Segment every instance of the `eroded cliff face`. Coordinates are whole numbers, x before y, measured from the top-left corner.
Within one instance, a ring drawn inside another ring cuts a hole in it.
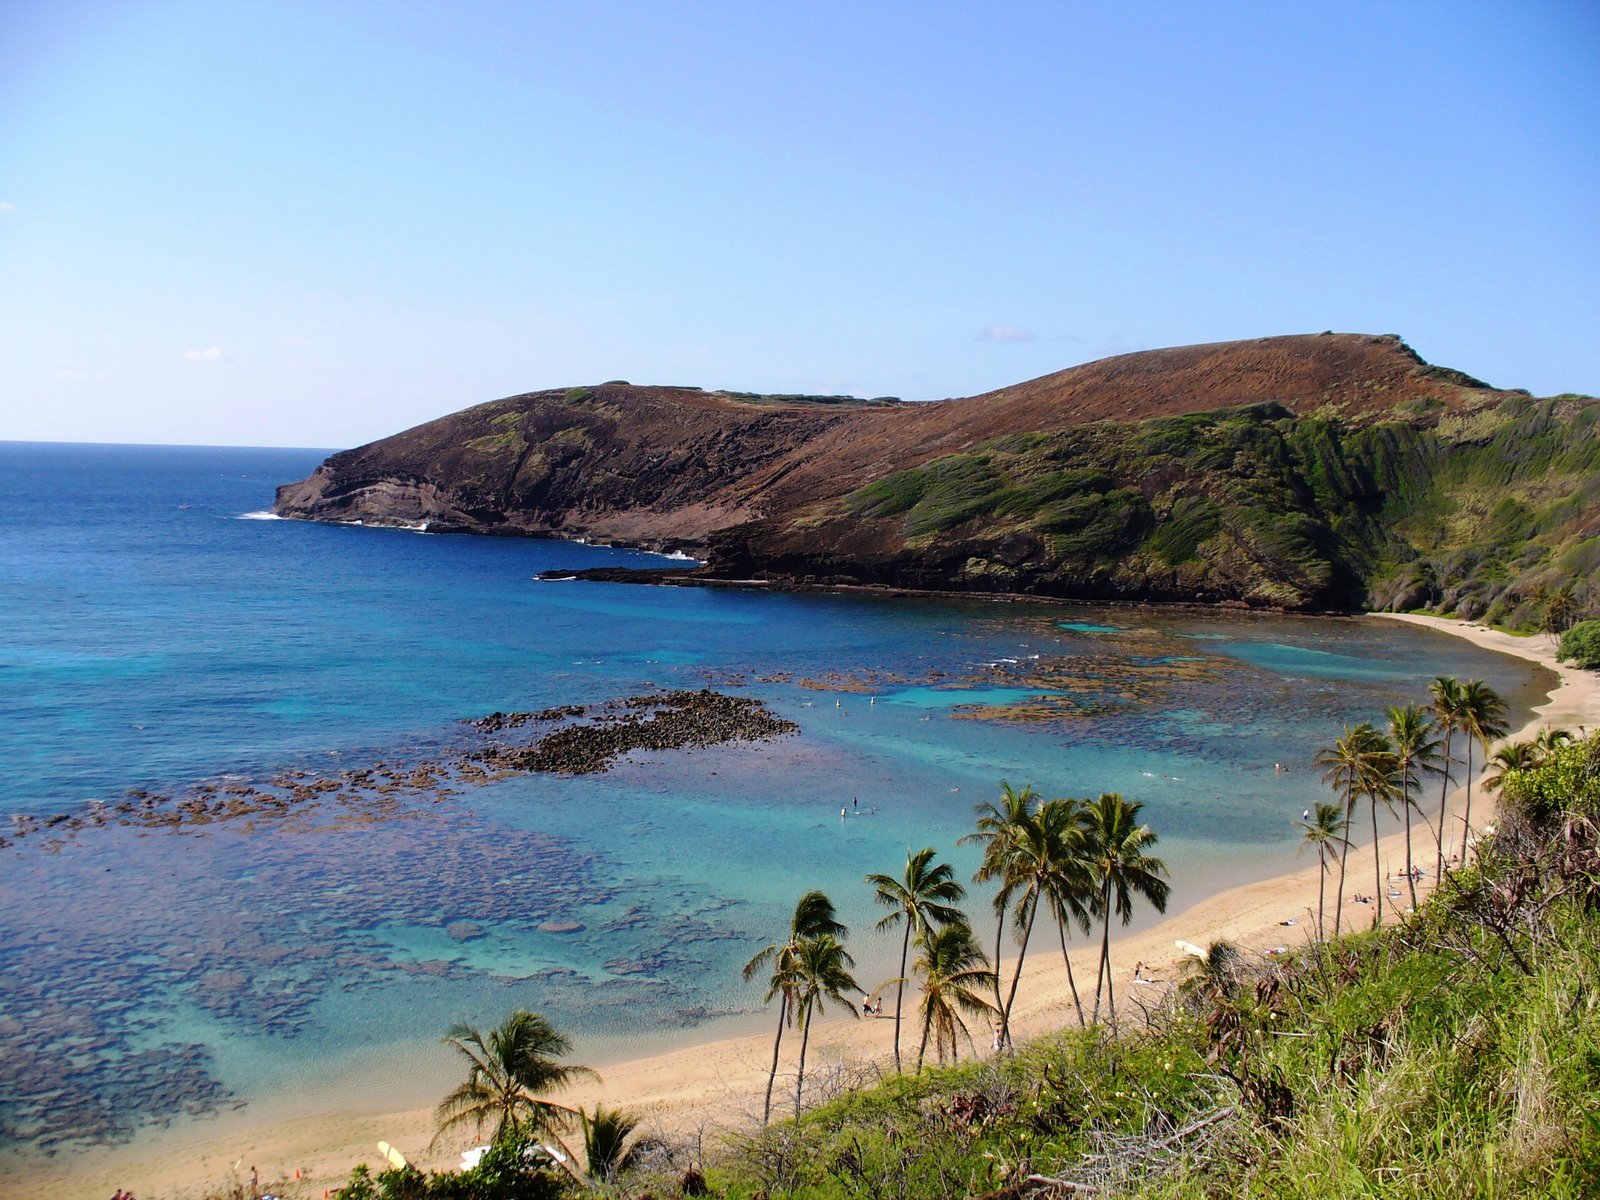
[[[682,388],[643,388],[620,383],[527,394],[477,406],[374,443],[334,455],[308,479],[279,488],[274,510],[283,516],[481,533],[589,538],[658,548],[701,547],[710,533],[756,518],[763,477],[781,458],[851,412],[869,411],[873,404],[848,398],[747,397]]]
[[[1426,364],[1394,336],[1324,335],[1271,338],[1118,356],[974,398],[917,404],[832,397],[776,397],[614,384],[528,394],[484,404],[330,458],[309,479],[280,488],[275,510],[285,516],[497,534],[573,537],[692,552],[707,559],[700,577],[1033,594],[1064,598],[1220,602],[1302,609],[1361,607],[1380,589],[1409,594],[1397,575],[1443,546],[1438,507],[1462,504],[1460,463],[1496,457],[1495,440],[1564,435],[1570,448],[1562,479],[1592,471],[1593,404],[1581,398],[1541,402]],[[1599,488],[1552,542],[1548,557],[1581,536]]]

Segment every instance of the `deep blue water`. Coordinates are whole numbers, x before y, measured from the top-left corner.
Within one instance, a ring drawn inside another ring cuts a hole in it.
[[[1428,632],[1377,623],[979,602],[959,603],[534,581],[546,567],[660,564],[656,556],[553,542],[439,536],[260,519],[277,484],[308,474],[323,451],[0,444],[0,835],[13,816],[83,813],[140,789],[177,799],[260,783],[289,770],[323,778],[381,763],[410,765],[461,744],[466,718],[705,685],[763,700],[802,729],[779,743],[633,756],[602,777],[533,776],[388,794],[380,805],[307,803],[289,815],[172,829],[53,827],[0,850],[0,1146],[35,1146],[51,1137],[51,1080],[91,1097],[72,1123],[90,1139],[123,1137],[206,1108],[292,1092],[311,1102],[364,1093],[426,1103],[452,1068],[437,1038],[456,1019],[491,1025],[517,1004],[546,1010],[589,1061],[751,1027],[760,993],[739,983],[738,965],[781,929],[798,893],[823,886],[855,927],[864,981],[887,975],[891,948],[872,939],[865,872],[896,869],[907,849],[933,843],[970,873],[973,852],[954,843],[1001,780],[1079,796],[1116,789],[1143,801],[1174,874],[1177,907],[1222,881],[1267,876],[1295,862],[1295,817],[1322,792],[1309,761],[1348,721],[1379,718],[1384,705],[1418,699],[1437,673],[1483,678],[1521,705],[1535,699],[1523,666]]]

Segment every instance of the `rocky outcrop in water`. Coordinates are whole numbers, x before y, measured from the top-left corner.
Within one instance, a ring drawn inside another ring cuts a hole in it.
[[[45,834],[48,847],[57,848],[67,839],[89,830],[118,826],[152,829],[192,829],[226,821],[267,822],[291,818],[318,800],[337,803],[353,820],[384,820],[399,812],[401,798],[427,796],[439,802],[457,794],[458,787],[480,785],[514,774],[546,773],[582,775],[606,772],[623,755],[644,751],[676,751],[744,741],[764,741],[796,733],[799,725],[771,713],[759,699],[731,696],[708,689],[648,693],[593,706],[568,705],[527,712],[495,713],[461,724],[476,735],[471,741],[443,745],[436,754],[408,764],[377,762],[324,776],[293,769],[280,770],[267,780],[200,781],[176,796],[136,788],[115,802],[94,801],[76,811],[12,816],[10,837],[0,837],[0,849]],[[530,729],[542,731],[534,740],[514,743],[499,736]]]

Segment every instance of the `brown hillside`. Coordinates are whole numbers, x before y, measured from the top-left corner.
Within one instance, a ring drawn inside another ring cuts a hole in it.
[[[479,405],[332,457],[306,480],[280,488],[275,509],[284,516],[491,533],[579,537],[654,547],[726,550],[726,570],[760,565],[765,545],[806,573],[815,573],[807,529],[829,525],[822,561],[848,561],[869,546],[893,577],[908,550],[898,522],[853,523],[841,502],[864,485],[1008,434],[1039,434],[1272,402],[1297,415],[1325,409],[1359,420],[1408,403],[1417,422],[1501,395],[1462,375],[1430,367],[1397,337],[1322,333],[1133,353],[1097,361],[975,397],[920,404],[861,401],[846,397],[763,396],[617,383],[531,393]]]
[[[733,491],[772,513],[846,493],[885,475],[1011,432],[1051,432],[1099,421],[1131,421],[1275,401],[1300,416],[1331,404],[1348,417],[1385,412],[1402,403],[1434,398],[1446,409],[1459,407],[1485,386],[1459,373],[1431,367],[1394,335],[1319,334],[1281,336],[1132,353],[1096,361],[974,397],[854,414],[848,422],[826,429],[763,471],[754,472]]]

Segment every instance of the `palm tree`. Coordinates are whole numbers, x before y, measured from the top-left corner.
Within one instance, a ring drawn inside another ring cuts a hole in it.
[[[1366,768],[1363,773],[1362,790],[1368,800],[1373,838],[1372,842],[1375,877],[1374,896],[1375,900],[1374,927],[1381,925],[1385,889],[1383,881],[1377,818],[1377,809],[1380,803],[1393,815],[1393,799],[1397,782],[1398,759],[1387,736],[1374,729],[1366,757]]]
[[[1182,968],[1183,978],[1178,987],[1179,994],[1183,999],[1207,998],[1214,1002],[1226,999],[1238,986],[1244,976],[1244,958],[1238,946],[1226,940],[1220,939],[1210,943],[1204,956],[1191,956],[1186,958]]]
[[[904,930],[895,1012],[894,1051],[896,1070],[901,1071],[900,1038],[904,986],[910,943],[913,936],[920,937],[935,925],[948,925],[965,919],[963,913],[953,906],[965,899],[965,889],[954,877],[953,869],[949,864],[935,863],[933,846],[908,854],[903,876],[899,879],[885,874],[869,874],[864,881],[874,887],[874,900],[891,911],[877,923],[878,930],[887,930],[903,924]]]
[[[1003,834],[991,839],[979,876],[998,878],[1001,884],[994,906],[1002,924],[1009,911],[1013,935],[1020,948],[1012,982],[1003,1002],[997,997],[1002,1046],[1011,1043],[1010,1019],[1040,903],[1047,904],[1057,919],[1072,990],[1081,1016],[1082,1011],[1065,946],[1066,923],[1078,918],[1087,930],[1090,900],[1096,889],[1084,860],[1087,838],[1080,800],[1056,799],[1011,815]]]
[[[1484,790],[1498,791],[1507,774],[1514,771],[1529,770],[1538,765],[1542,757],[1540,747],[1536,742],[1524,741],[1507,742],[1496,750],[1486,763],[1486,775],[1483,781]]]
[[[1472,754],[1474,743],[1478,744],[1487,756],[1489,743],[1505,735],[1507,730],[1504,702],[1493,689],[1481,680],[1473,680],[1464,685],[1461,690],[1461,727],[1467,735],[1467,785],[1462,854],[1463,865],[1466,860],[1467,840],[1471,835],[1472,777]]]
[[[824,1011],[825,1002],[830,999],[843,1004],[853,1017],[858,1015],[853,999],[847,998],[844,993],[862,991],[850,972],[855,963],[840,941],[831,934],[823,933],[801,939],[794,960],[795,996],[802,1037],[797,1074],[795,1115],[800,1116],[805,1058],[808,1044],[811,1017]]]
[[[1097,891],[1087,856],[1090,844],[1085,806],[1082,801],[1064,798],[1049,801],[1040,810],[1038,818],[1049,827],[1054,868],[1046,881],[1046,893],[1056,922],[1070,989],[1081,1027],[1087,1024],[1076,984],[1071,960],[1067,947],[1067,931],[1069,923],[1077,924],[1084,936],[1090,933]]]
[[[1041,902],[1053,904],[1055,893],[1067,894],[1066,874],[1070,869],[1086,877],[1087,869],[1082,865],[1085,837],[1083,822],[1077,815],[1081,801],[1058,799],[1036,808],[1013,832],[1002,867],[1006,895],[1014,898],[1012,925],[1019,952],[1011,984],[1000,1013],[1002,1045],[1011,1044],[1010,1020],[1032,931]]]
[[[1145,897],[1158,912],[1164,912],[1170,892],[1164,861],[1147,853],[1159,839],[1148,826],[1137,823],[1143,803],[1126,801],[1119,793],[1105,793],[1085,806],[1085,827],[1089,842],[1085,857],[1099,888],[1098,909],[1104,919],[1100,973],[1107,994],[1113,1037],[1116,1032],[1116,1015],[1109,957],[1109,934],[1111,915],[1118,915],[1125,926],[1131,920],[1134,895]],[[1098,1021],[1100,988],[1097,982],[1095,1017]]]
[[[1319,880],[1318,941],[1325,939],[1324,907],[1326,874],[1328,870],[1327,859],[1330,855],[1336,858],[1340,855],[1338,844],[1348,822],[1341,814],[1340,806],[1331,802],[1317,802],[1310,818],[1300,823],[1305,832],[1301,847],[1314,846],[1318,855],[1320,871]]]
[[[1436,885],[1442,882],[1445,868],[1443,837],[1446,827],[1446,807],[1450,780],[1451,748],[1454,732],[1462,726],[1462,688],[1457,678],[1440,676],[1429,685],[1437,728],[1444,733],[1443,768],[1438,823],[1435,831],[1437,854],[1435,881]]]
[[[1558,727],[1544,726],[1537,735],[1534,743],[1541,759],[1547,757],[1554,751],[1571,743],[1574,739],[1573,733],[1566,729]]]
[[[487,1122],[494,1121],[493,1142],[517,1131],[542,1132],[567,1124],[575,1110],[542,1098],[542,1093],[567,1085],[579,1077],[598,1078],[588,1067],[558,1063],[556,1059],[570,1052],[571,1045],[541,1014],[519,1009],[486,1035],[465,1024],[454,1025],[443,1040],[469,1062],[468,1078],[441,1101],[435,1111],[439,1137],[461,1125],[469,1124],[480,1131]]]
[[[1546,601],[1541,624],[1542,631],[1547,633],[1554,639],[1558,639],[1561,634],[1570,629],[1582,610],[1572,584],[1567,583],[1550,595]]]
[[[957,1033],[970,1035],[959,1013],[978,1015],[994,1011],[991,1003],[978,994],[977,988],[988,989],[993,973],[969,926],[959,921],[938,930],[926,929],[918,938],[919,954],[914,968],[923,980],[923,998],[921,1003],[922,1033],[916,1069],[920,1075],[931,1033],[940,1064],[946,1062],[946,1047],[953,1062],[958,1056]]]
[[[1335,937],[1339,934],[1342,923],[1342,906],[1350,847],[1349,832],[1357,796],[1366,793],[1371,785],[1370,776],[1379,765],[1376,756],[1388,750],[1387,741],[1368,721],[1353,727],[1346,727],[1344,735],[1331,746],[1319,751],[1314,760],[1316,765],[1324,768],[1324,781],[1337,790],[1342,788],[1345,795],[1343,830],[1343,851],[1339,856],[1340,866],[1339,887],[1336,899]]]
[[[983,858],[972,880],[976,883],[998,882],[999,886],[992,906],[997,920],[996,949],[993,961],[995,978],[995,1010],[1003,1013],[1005,1008],[1000,991],[1000,956],[1013,887],[1008,878],[1014,843],[1022,836],[1021,831],[1031,822],[1038,795],[1031,784],[1018,791],[1002,780],[1000,802],[982,802],[975,806],[976,830],[958,839],[958,844],[977,842],[984,844]],[[1002,1015],[1002,1041],[1007,1036]]]
[[[768,944],[743,967],[743,978],[748,981],[770,964],[769,986],[764,1001],[780,998],[780,1015],[764,1104],[764,1123],[770,1121],[773,1089],[778,1068],[783,1031],[794,1020],[798,1010],[797,997],[799,984],[797,958],[801,944],[808,938],[825,935],[841,940],[847,936],[847,928],[837,920],[833,904],[823,892],[814,890],[803,895],[797,903],[786,942]]]
[[[637,1141],[631,1146],[627,1146],[628,1139],[638,1126],[639,1120],[634,1114],[621,1110],[609,1110],[597,1103],[593,1115],[579,1110],[583,1130],[585,1151],[589,1172],[595,1179],[606,1182],[637,1164],[646,1142]]]
[[[1387,709],[1389,734],[1397,761],[1400,798],[1405,817],[1406,875],[1410,892],[1412,910],[1416,909],[1416,873],[1413,860],[1411,814],[1416,802],[1411,798],[1414,784],[1420,792],[1419,771],[1436,770],[1440,754],[1440,742],[1431,736],[1434,724],[1419,707],[1413,704],[1402,707],[1396,706]]]

